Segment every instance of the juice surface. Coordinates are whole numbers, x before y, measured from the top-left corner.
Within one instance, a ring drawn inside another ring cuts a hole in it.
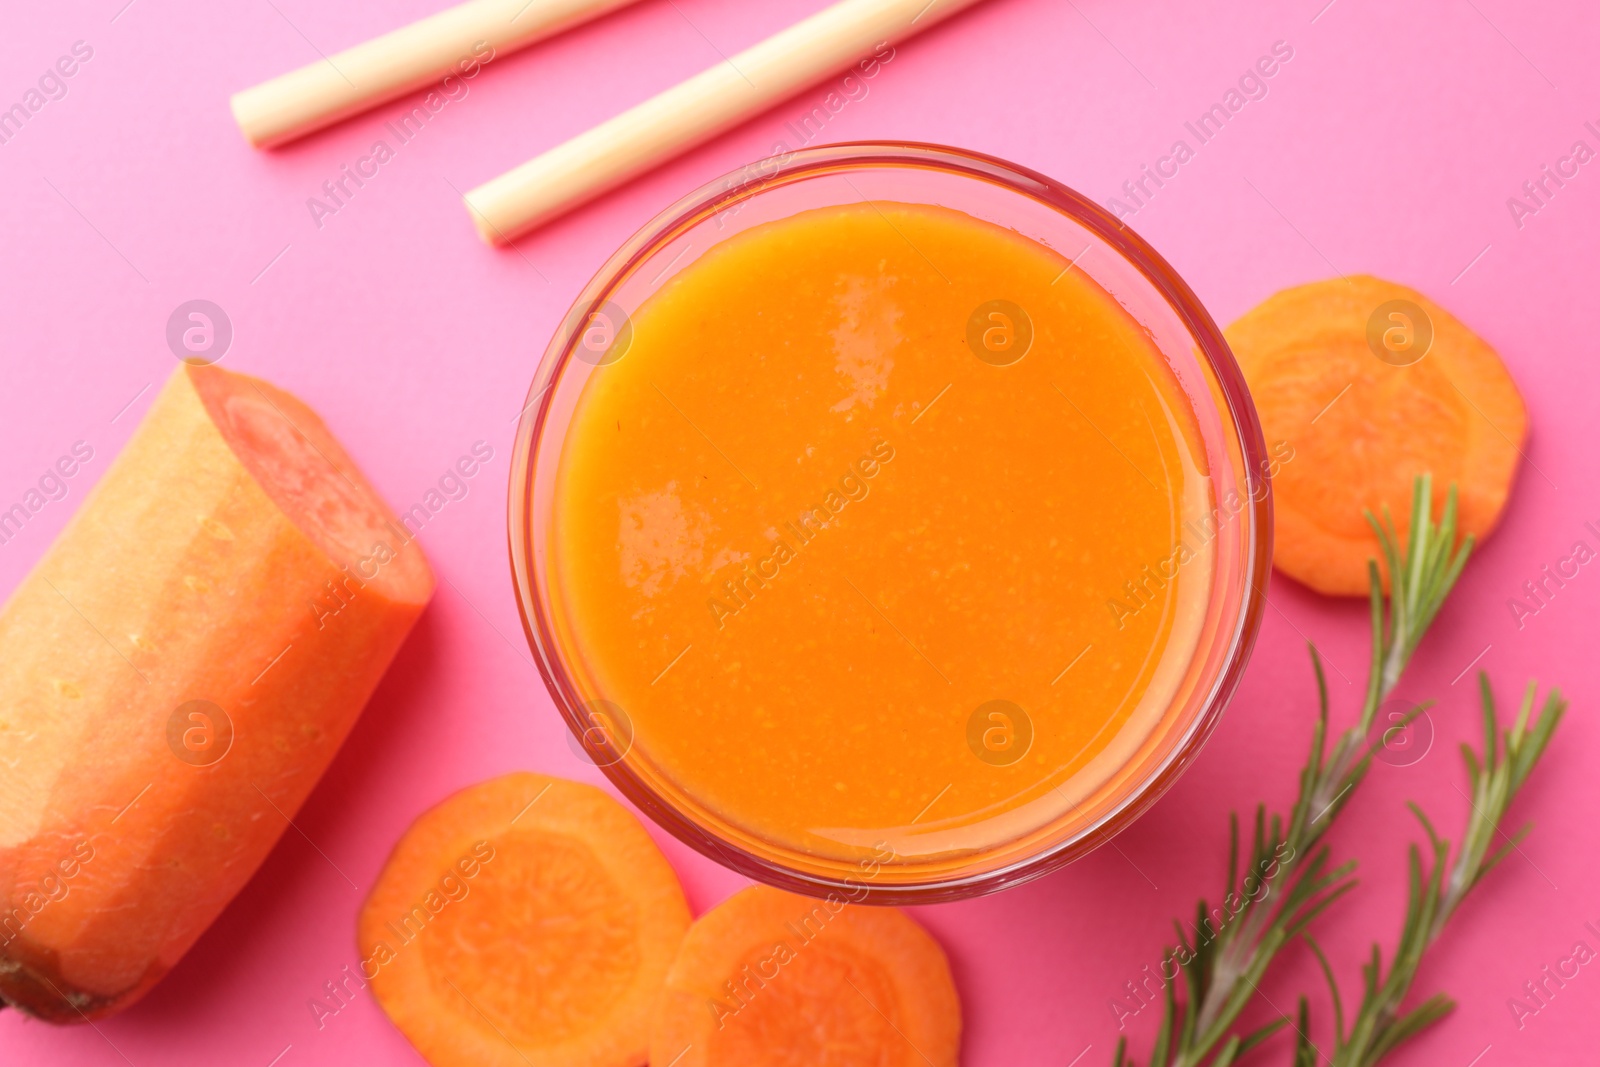
[[[1103,289],[1059,254],[1013,232],[941,207],[881,203],[822,208],[740,232],[681,269],[632,316],[633,339],[621,359],[593,369],[562,443],[549,540],[554,629],[577,688],[624,711],[632,724],[631,762],[687,804],[760,842],[840,862],[889,847],[900,860],[971,855],[1072,818],[1159,729],[1198,641],[1215,568],[1210,550],[1183,529],[1213,503],[1190,404],[1151,339]]]

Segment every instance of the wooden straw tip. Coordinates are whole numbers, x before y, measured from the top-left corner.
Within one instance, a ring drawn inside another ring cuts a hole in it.
[[[473,197],[479,190],[474,190],[462,196],[462,202],[473,222],[480,239],[490,246],[496,246],[510,243],[506,237],[474,203]]]
[[[233,94],[229,99],[231,115],[248,143],[255,148],[264,148],[269,146],[269,137],[259,100],[259,95],[255,89],[247,89]]]

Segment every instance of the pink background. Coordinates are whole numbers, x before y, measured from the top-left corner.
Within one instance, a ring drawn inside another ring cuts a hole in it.
[[[0,590],[17,584],[123,443],[174,363],[162,336],[169,312],[195,296],[221,303],[237,331],[226,365],[271,377],[316,407],[396,508],[410,507],[475,440],[491,442],[496,459],[420,536],[441,580],[437,596],[298,823],[327,859],[294,832],[182,963],[141,1005],[99,1027],[58,1029],[0,1012],[0,1063],[269,1064],[421,1062],[369,998],[317,1026],[306,1002],[354,956],[353,920],[365,888],[412,817],[458,787],[519,767],[601,781],[571,754],[521,637],[504,557],[504,489],[514,417],[541,350],[577,290],[616,245],[674,197],[770,151],[786,124],[822,100],[817,89],[523,241],[511,252],[481,246],[452,188],[467,189],[819,8],[820,0],[650,0],[491,67],[319,230],[305,202],[371,145],[399,102],[281,152],[247,149],[228,114],[228,94],[437,9],[440,0],[235,0],[68,0],[8,7],[0,40],[0,106],[9,106],[80,39],[95,55],[1,151],[0,505],[10,506],[79,438],[97,458],[0,553]],[[1591,163],[1519,230],[1505,200],[1600,123],[1600,15],[1588,4],[1455,0],[1398,5],[1362,0],[1190,4],[1091,0],[994,0],[908,44],[822,138],[942,141],[1007,157],[1105,200],[1156,158],[1275,41],[1288,41],[1295,57],[1133,220],[1225,324],[1277,288],[1339,272],[1374,272],[1424,289],[1498,347],[1526,395],[1533,437],[1507,519],[1470,568],[1401,692],[1438,699],[1435,748],[1412,767],[1378,766],[1331,837],[1338,856],[1362,859],[1363,885],[1320,924],[1348,993],[1369,940],[1392,944],[1403,904],[1404,846],[1417,835],[1402,802],[1415,798],[1455,837],[1465,809],[1455,745],[1475,728],[1468,664],[1480,655],[1507,698],[1531,677],[1566,688],[1574,711],[1513,817],[1538,823],[1533,837],[1471,899],[1423,968],[1417,989],[1459,997],[1459,1012],[1395,1060],[1396,1064],[1545,1064],[1589,1059],[1600,1032],[1600,971],[1585,970],[1519,1030],[1505,1002],[1600,923],[1600,862],[1596,858],[1595,614],[1600,576],[1587,568],[1519,632],[1505,602],[1600,519],[1594,239],[1600,234],[1600,163]],[[1302,640],[1312,638],[1330,657],[1338,720],[1355,714],[1367,647],[1363,606],[1323,600],[1279,577],[1248,678],[1203,757],[1158,807],[1114,844],[1055,876],[1000,896],[918,911],[949,951],[965,1005],[968,1065],[1106,1063],[1119,1031],[1107,1000],[1162,952],[1174,918],[1221,882],[1227,811],[1291,798],[1315,703]],[[657,833],[701,911],[742,881]],[[1263,986],[1280,1008],[1310,989],[1326,1033],[1326,997],[1302,950]],[[1157,1021],[1150,1009],[1128,1023],[1142,1059]]]

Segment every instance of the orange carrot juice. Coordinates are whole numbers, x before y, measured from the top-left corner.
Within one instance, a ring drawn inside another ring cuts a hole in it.
[[[829,862],[892,854],[903,861],[969,855],[1034,833],[1071,814],[1159,732],[1199,642],[1215,568],[1210,548],[1183,535],[1184,521],[1211,513],[1212,490],[1191,406],[1151,337],[1103,289],[1059,254],[1014,232],[943,207],[881,203],[820,208],[750,228],[703,253],[642,305],[623,356],[595,369],[579,397],[561,450],[551,522],[550,577],[562,656],[583,693],[630,720],[634,759],[704,812],[756,839]]]

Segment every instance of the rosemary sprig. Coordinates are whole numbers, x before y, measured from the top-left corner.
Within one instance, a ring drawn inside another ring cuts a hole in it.
[[[1390,580],[1390,596],[1385,597],[1377,561],[1369,561],[1369,593],[1373,639],[1368,682],[1359,719],[1328,747],[1329,703],[1325,676],[1315,646],[1309,648],[1319,696],[1319,711],[1297,799],[1286,821],[1258,805],[1249,868],[1238,870],[1238,819],[1231,815],[1229,874],[1220,909],[1200,900],[1193,936],[1177,923],[1178,944],[1170,951],[1184,978],[1185,998],[1180,1005],[1172,982],[1167,982],[1162,1020],[1149,1062],[1156,1067],[1224,1067],[1289,1022],[1286,1016],[1244,1035],[1233,1032],[1239,1015],[1258,993],[1258,983],[1279,951],[1328,906],[1353,887],[1354,862],[1329,869],[1329,852],[1318,844],[1368,770],[1377,745],[1368,739],[1381,704],[1390,694],[1471,555],[1473,537],[1457,540],[1457,495],[1453,486],[1438,521],[1433,520],[1431,476],[1423,475],[1414,481],[1408,539],[1402,548],[1386,508],[1382,522],[1368,512]],[[1116,1049],[1114,1067],[1134,1067],[1123,1038]],[[1287,872],[1287,886],[1274,895],[1271,883]]]
[[[1568,705],[1557,689],[1548,693],[1537,718],[1532,718],[1537,690],[1535,682],[1526,689],[1513,727],[1501,732],[1487,674],[1480,674],[1484,737],[1481,757],[1468,745],[1461,746],[1471,788],[1469,812],[1461,845],[1450,864],[1450,842],[1441,839],[1418,805],[1409,805],[1427,834],[1432,865],[1425,869],[1421,849],[1414,843],[1410,848],[1410,878],[1408,904],[1400,936],[1388,973],[1384,974],[1379,946],[1374,943],[1369,961],[1363,967],[1363,995],[1347,1033],[1338,985],[1325,954],[1310,935],[1305,935],[1331,988],[1334,1019],[1333,1067],[1372,1067],[1397,1046],[1447,1016],[1456,1005],[1450,997],[1437,993],[1403,1014],[1400,1009],[1414,981],[1421,959],[1470,890],[1526,836],[1532,826],[1523,826],[1491,855],[1490,850],[1510,805],[1545,750]],[[1309,1038],[1309,1010],[1304,996],[1299,1001],[1297,1038],[1292,1063],[1297,1067],[1316,1067],[1322,1055]]]

